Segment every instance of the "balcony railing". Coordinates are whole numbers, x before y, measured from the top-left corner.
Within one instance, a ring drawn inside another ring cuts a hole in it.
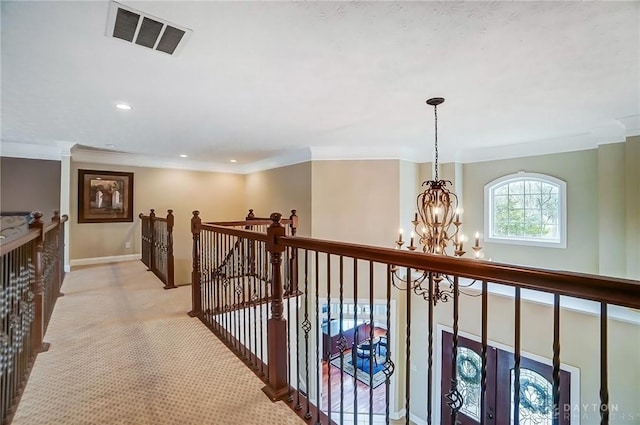
[[[142,253],[141,260],[147,266],[148,270],[153,272],[165,285],[163,289],[171,289],[176,287],[174,283],[174,265],[173,242],[173,233],[174,221],[173,210],[168,210],[166,218],[157,217],[154,209],[151,209],[149,215],[139,214],[141,221],[141,243]]]
[[[34,220],[24,234],[0,245],[2,260],[0,264],[0,318],[1,322],[0,336],[0,423],[8,422],[15,409],[36,355],[48,349],[48,345],[43,340],[57,298],[62,295],[60,290],[64,277],[64,223],[69,219],[65,214],[62,218],[57,211],[50,223],[46,225],[42,220],[42,212],[33,212]]]
[[[193,303],[191,315],[199,317],[265,381],[265,393],[274,400],[284,400],[309,423],[356,423],[405,418],[403,422],[504,424],[508,423],[575,424],[579,422],[620,423],[612,414],[635,416],[640,384],[610,382],[612,367],[618,380],[625,373],[619,361],[611,359],[609,327],[619,334],[622,326],[631,326],[629,350],[640,350],[633,342],[639,333],[640,281],[539,269],[360,245],[297,237],[275,212],[265,233],[249,230],[250,220],[225,224],[202,224],[197,210],[192,219],[193,251]],[[585,359],[576,357],[576,341],[594,349]],[[624,353],[623,358],[637,358],[638,352]],[[586,331],[590,343],[576,337]],[[590,411],[583,412],[584,405],[592,406]]]

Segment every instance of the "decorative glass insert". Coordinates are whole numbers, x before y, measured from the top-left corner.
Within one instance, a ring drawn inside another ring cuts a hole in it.
[[[525,368],[520,368],[520,375],[519,420],[519,425],[552,425],[553,411],[553,400],[552,383],[536,372]],[[514,392],[515,371],[513,368],[510,373],[511,377],[511,391],[510,424],[514,425]]]
[[[546,175],[527,173],[518,173],[497,179],[485,186],[485,234],[488,240],[494,242],[510,242],[539,245],[555,245],[561,247],[566,246],[565,230],[566,214],[566,199],[565,194],[566,184],[562,181]]]
[[[481,411],[480,407],[481,395],[481,372],[482,362],[481,358],[476,352],[464,347],[457,348],[457,388],[463,399],[463,404],[460,411],[469,417],[479,422]]]

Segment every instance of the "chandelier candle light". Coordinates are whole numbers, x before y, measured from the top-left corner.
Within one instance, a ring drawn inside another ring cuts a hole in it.
[[[447,187],[452,184],[451,181],[439,179],[437,117],[437,106],[444,102],[444,98],[437,97],[429,99],[425,103],[434,107],[435,125],[435,140],[434,179],[426,181],[421,185],[427,187],[417,198],[417,211],[412,222],[413,228],[408,249],[413,252],[418,248],[415,244],[416,235],[422,252],[441,255],[451,255],[458,257],[465,255],[464,244],[466,238],[460,230],[462,224],[461,217],[462,211],[458,206],[458,196]],[[476,232],[474,246],[475,258],[481,258],[480,234]],[[404,244],[402,228],[396,243],[396,248],[401,249]]]

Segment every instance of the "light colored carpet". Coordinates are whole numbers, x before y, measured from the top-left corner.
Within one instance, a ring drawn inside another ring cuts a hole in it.
[[[265,385],[197,319],[188,317],[186,313],[190,308],[190,287],[181,287],[167,291],[162,289],[163,284],[138,261],[81,268],[67,274],[62,290],[66,295],[58,299],[45,339],[51,345],[50,350],[38,356],[13,421],[13,425],[64,424],[191,424],[196,425],[219,424],[304,424],[283,402],[272,403],[260,389]]]

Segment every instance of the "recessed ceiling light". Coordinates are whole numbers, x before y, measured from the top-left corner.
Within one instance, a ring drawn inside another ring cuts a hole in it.
[[[189,156],[185,154],[183,154],[178,155],[182,158],[186,158]]]
[[[117,147],[115,146],[117,145],[113,144],[109,143],[111,144],[106,144],[105,146],[110,148]]]
[[[118,109],[125,110],[131,110],[132,108],[131,106],[123,103],[118,103],[120,104],[116,104],[116,106]]]
[[[235,163],[238,161],[234,159],[231,159],[230,161],[231,163]]]

